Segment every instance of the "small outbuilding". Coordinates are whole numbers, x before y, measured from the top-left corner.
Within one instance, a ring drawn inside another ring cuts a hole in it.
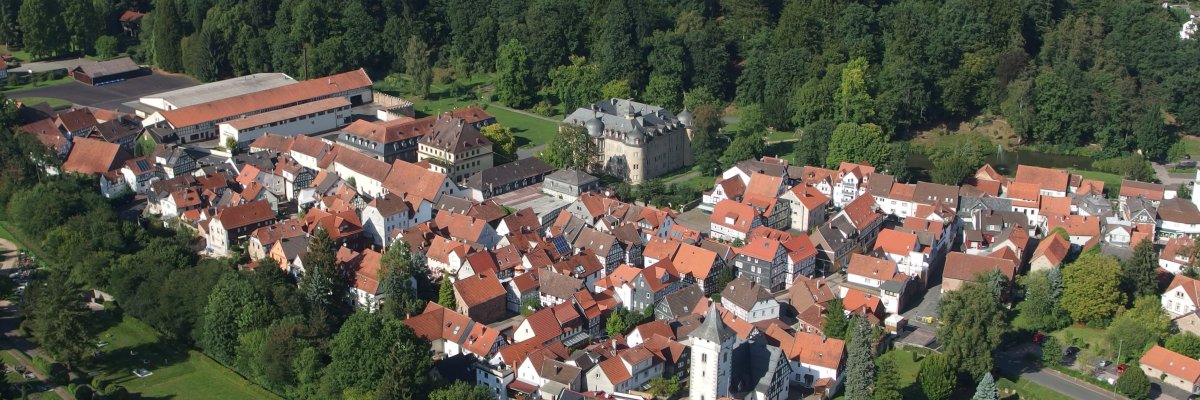
[[[145,71],[128,57],[115,59],[106,61],[83,64],[78,66],[71,70],[71,74],[74,79],[83,83],[94,86],[99,86],[118,82],[145,74]]]

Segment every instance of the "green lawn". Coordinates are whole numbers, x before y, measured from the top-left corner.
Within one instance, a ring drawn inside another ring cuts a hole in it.
[[[1081,353],[1077,359],[1080,363],[1090,361],[1090,358],[1103,358],[1108,359],[1116,355],[1116,349],[1111,348],[1105,336],[1106,331],[1102,329],[1092,328],[1084,326],[1071,326],[1050,334],[1054,336],[1060,340],[1064,347],[1074,346],[1081,349]]]
[[[123,386],[132,393],[138,393],[146,397],[168,397],[179,399],[274,399],[278,396],[248,381],[236,373],[196,351],[181,350],[182,346],[165,340],[151,327],[131,317],[124,317],[120,322],[101,333],[98,340],[109,343],[101,349],[102,355],[84,369],[100,372],[100,378],[107,382]],[[138,378],[131,372],[140,368],[147,369],[154,374],[144,378]]]
[[[57,109],[70,107],[73,103],[67,100],[57,98],[39,97],[35,97],[13,96],[12,98],[23,102],[24,104],[29,105],[37,104],[43,102],[48,103],[51,108]]]
[[[1049,389],[1020,378],[1015,382],[1006,378],[1002,378],[997,381],[997,386],[1001,389],[1002,399],[1013,399],[1018,398],[1012,396],[1008,397],[1004,397],[1005,391],[1010,391],[1015,390],[1021,399],[1040,400],[1070,400],[1071,398],[1058,393]]]
[[[21,249],[31,251],[34,255],[38,255],[42,253],[42,250],[39,244],[34,241],[28,240],[28,236],[18,228],[8,222],[0,221],[0,236],[13,242]]]
[[[798,139],[797,133],[793,131],[773,131],[764,136],[766,141],[774,141],[791,140]]]
[[[498,123],[512,128],[519,147],[531,147],[549,143],[557,132],[559,123],[515,112],[499,107],[489,107],[486,111],[497,118]]]
[[[5,86],[3,90],[6,93],[11,97],[19,97],[19,93],[13,93],[22,90],[54,86],[65,84],[74,81],[70,76],[64,76],[64,77],[48,81],[32,82],[16,86]]]
[[[33,57],[27,52],[23,50],[11,50],[6,46],[0,46],[0,53],[11,53],[15,57],[17,62],[25,62],[32,61]]]
[[[1181,139],[1186,145],[1187,152],[1193,159],[1200,158],[1200,137],[1192,136],[1188,136],[1184,135]]]
[[[1101,181],[1105,183],[1105,189],[1110,195],[1115,194],[1120,192],[1122,177],[1119,175],[1105,172],[1082,170],[1072,170],[1071,173],[1081,175],[1083,178],[1097,180]]]

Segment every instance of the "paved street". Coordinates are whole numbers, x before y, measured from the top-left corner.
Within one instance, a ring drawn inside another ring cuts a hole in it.
[[[1157,163],[1151,163],[1159,180],[1170,189],[1177,189],[1180,184],[1191,182],[1196,177],[1191,174],[1171,174],[1165,165]]]
[[[33,62],[25,62],[19,67],[9,69],[10,73],[42,72],[59,69],[71,69],[85,63],[95,63],[95,61],[84,58],[73,58],[69,59],[54,60]]]
[[[1017,375],[1029,381],[1075,399],[1103,399],[1120,400],[1125,398],[1116,394],[1050,369],[1043,369],[1031,363],[1024,361],[1025,354],[1032,350],[1025,346],[1017,346],[1019,348],[997,353],[997,368],[1007,375]]]
[[[59,85],[17,91],[6,93],[6,97],[38,97],[59,98],[81,105],[128,112],[132,111],[120,105],[147,95],[197,85],[196,81],[186,76],[160,73],[156,71],[151,74],[133,78],[117,83],[101,86],[92,86],[74,81]]]

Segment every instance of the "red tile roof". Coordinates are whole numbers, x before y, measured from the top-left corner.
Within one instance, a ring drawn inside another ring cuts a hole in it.
[[[1167,349],[1158,345],[1155,345],[1141,357],[1139,361],[1141,365],[1148,366],[1157,369],[1170,376],[1184,380],[1194,385],[1200,383],[1200,361]]]
[[[207,122],[236,117],[240,115],[257,113],[263,110],[277,108],[339,93],[361,88],[369,88],[373,83],[362,68],[354,71],[313,79],[271,89],[161,112],[162,117],[177,129]]]
[[[747,243],[741,247],[736,249],[737,253],[760,260],[774,260],[782,245],[779,240],[774,239],[762,236],[752,236]]]
[[[899,275],[897,264],[891,261],[872,257],[856,253],[851,255],[847,268],[847,275],[856,275],[878,280],[883,281],[891,280]]]
[[[1184,292],[1193,304],[1200,305],[1200,280],[1194,279],[1182,274],[1176,274],[1168,286],[1165,292],[1169,292],[1177,288],[1182,288]]]
[[[1043,190],[1063,192],[1067,192],[1070,181],[1070,173],[1064,170],[1024,165],[1018,165],[1014,181],[1022,183],[1031,183],[1036,185]]]
[[[773,176],[755,172],[751,176],[745,192],[746,195],[760,196],[766,198],[776,198],[780,193],[781,188],[783,188],[783,177]]]
[[[478,274],[455,281],[453,285],[454,289],[460,296],[467,307],[473,307],[498,298],[503,299],[506,293],[496,276],[492,274]]]
[[[118,145],[99,140],[87,138],[75,138],[69,155],[62,165],[64,171],[91,175],[106,173],[120,168],[125,161],[129,159],[129,154]]]
[[[1042,240],[1033,253],[1032,261],[1044,256],[1052,265],[1061,265],[1065,259],[1070,249],[1070,242],[1066,239],[1056,234],[1052,234]]]
[[[710,218],[710,222],[744,233],[748,233],[752,228],[752,222],[757,214],[755,210],[752,206],[727,199],[717,203]]]
[[[889,229],[883,229],[878,235],[875,244],[875,250],[884,252],[888,254],[895,254],[907,257],[911,251],[917,251],[918,242],[918,238],[916,234]]]
[[[381,259],[383,255],[371,249],[365,249],[362,254],[362,259],[359,264],[359,268],[355,272],[355,277],[354,286],[358,289],[369,294],[378,294],[380,279],[382,272]]]
[[[1121,184],[1120,197],[1126,197],[1130,198],[1138,196],[1142,196],[1153,201],[1159,201],[1163,200],[1165,192],[1165,186],[1161,184],[1149,183],[1125,179],[1123,179]]]
[[[822,193],[814,187],[808,186],[804,184],[798,184],[790,190],[792,193],[806,209],[811,210],[822,207],[830,201],[830,198]]]
[[[875,210],[875,201],[872,195],[868,194],[863,194],[847,205],[842,210],[859,231],[865,229],[874,222],[883,217],[882,213]]]
[[[401,194],[406,193],[418,196],[431,202],[436,202],[440,196],[440,192],[446,183],[446,175],[426,169],[418,165],[399,160],[392,162],[391,168],[383,181],[383,187],[390,192]]]
[[[713,266],[718,257],[716,253],[700,247],[688,244],[683,244],[679,246],[672,259],[672,264],[678,269],[680,274],[689,274],[694,278],[698,280],[704,280],[711,274]]]
[[[947,255],[945,263],[944,277],[964,281],[975,281],[978,275],[986,274],[998,270],[1011,281],[1014,277],[1017,265],[1008,259],[956,252],[952,252]]]

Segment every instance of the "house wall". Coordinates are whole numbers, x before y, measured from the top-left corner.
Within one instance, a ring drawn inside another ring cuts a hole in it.
[[[1178,377],[1167,375],[1162,371],[1156,368],[1143,364],[1141,367],[1146,376],[1156,379],[1162,377],[1163,382],[1167,384],[1190,393],[1196,392],[1197,387],[1194,383]]]
[[[1197,305],[1193,303],[1191,299],[1187,294],[1182,286],[1178,286],[1164,293],[1161,298],[1162,307],[1170,316],[1175,317],[1196,311]]]
[[[342,106],[316,112],[294,118],[265,125],[241,129],[236,129],[228,123],[224,123],[217,125],[222,145],[230,139],[234,139],[243,146],[269,132],[273,135],[285,136],[310,135],[335,129],[345,126],[350,122],[351,112],[349,106]]]

